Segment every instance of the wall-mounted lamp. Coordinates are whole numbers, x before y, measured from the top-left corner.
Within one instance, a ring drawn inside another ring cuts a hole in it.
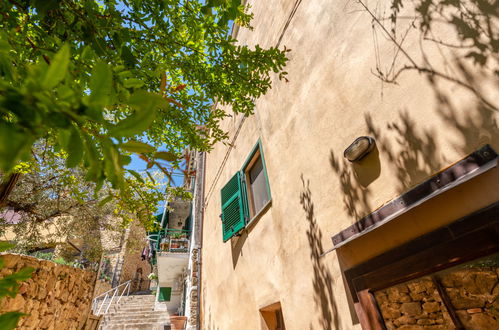
[[[375,141],[374,138],[366,136],[361,136],[356,139],[344,152],[344,157],[350,161],[350,162],[354,162],[359,161],[363,158],[370,152],[372,151],[375,145]]]

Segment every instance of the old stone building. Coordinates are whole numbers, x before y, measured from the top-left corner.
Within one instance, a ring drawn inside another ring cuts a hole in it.
[[[149,289],[150,282],[147,276],[151,273],[152,269],[149,261],[142,257],[142,250],[148,245],[146,233],[145,229],[138,222],[132,222],[129,228],[125,229],[118,235],[111,231],[101,231],[103,253],[100,265],[99,274],[94,296],[98,296],[114,287],[131,280],[130,292],[143,291]]]
[[[271,92],[257,100],[253,116],[234,115],[224,120],[222,127],[229,132],[228,143],[216,145],[206,156],[200,286],[201,329],[455,329],[499,329],[498,300],[499,202],[499,172],[496,155],[499,150],[497,52],[473,49],[473,39],[487,45],[497,34],[497,25],[487,32],[476,32],[487,23],[468,24],[468,35],[455,22],[468,19],[457,9],[434,3],[429,7],[418,7],[422,2],[396,4],[391,1],[272,1],[247,0],[253,14],[252,30],[235,27],[232,33],[243,45],[288,48],[287,80],[275,77]],[[479,10],[468,2],[459,2],[467,11]],[[437,19],[428,18],[428,12],[441,16]]]

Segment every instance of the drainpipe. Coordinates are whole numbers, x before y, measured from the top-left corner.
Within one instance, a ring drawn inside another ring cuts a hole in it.
[[[160,228],[163,228],[164,222],[166,218],[167,209],[168,205],[168,196],[165,200],[164,211],[162,217],[160,226],[162,227]]]
[[[202,288],[202,249],[203,241],[204,207],[204,198],[205,176],[205,172],[206,152],[198,152],[198,156],[199,160],[197,165],[197,169],[196,176],[198,176],[196,182],[200,184],[200,188],[197,192],[198,194],[197,198],[196,217],[198,220],[199,225],[197,227],[196,233],[198,236],[198,246],[199,244],[197,261],[198,267],[198,293],[197,316],[197,324],[196,329],[200,330],[201,316]]]

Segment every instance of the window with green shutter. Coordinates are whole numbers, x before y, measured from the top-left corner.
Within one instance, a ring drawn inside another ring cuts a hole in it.
[[[258,217],[270,204],[270,190],[266,168],[260,141],[258,141],[243,165],[242,169],[235,174],[221,190],[222,217],[222,223],[223,241],[225,242],[238,233],[253,219]]]
[[[170,301],[171,297],[171,293],[172,289],[171,287],[160,287],[158,301],[162,302],[166,301]]]

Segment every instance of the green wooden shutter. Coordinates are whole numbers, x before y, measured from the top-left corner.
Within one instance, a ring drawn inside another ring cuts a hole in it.
[[[241,176],[240,172],[237,172],[221,190],[222,218],[222,225],[223,241],[225,242],[244,228],[245,224],[244,210]]]
[[[160,287],[158,301],[162,302],[165,301],[170,301],[171,297],[171,292],[172,288],[170,287]]]

